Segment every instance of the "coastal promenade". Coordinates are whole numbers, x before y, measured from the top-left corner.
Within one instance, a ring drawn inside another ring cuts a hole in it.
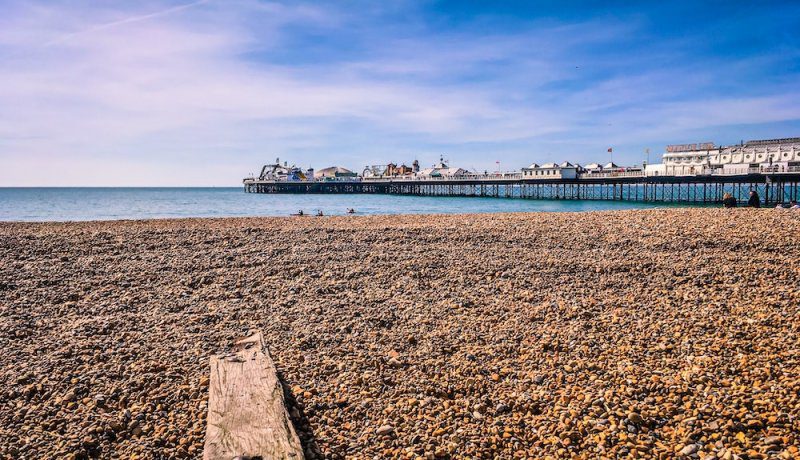
[[[627,172],[592,174],[572,179],[526,179],[520,174],[487,174],[450,177],[376,178],[352,180],[306,181],[284,181],[249,179],[244,180],[244,190],[250,193],[325,194],[369,193],[426,196],[458,196],[536,199],[594,200],[690,203],[721,203],[724,194],[728,193],[740,200],[746,201],[750,190],[758,191],[764,205],[772,205],[800,199],[800,170],[773,174],[756,167],[753,173],[737,175],[650,176],[635,172]]]
[[[800,210],[672,208],[615,212],[194,219],[60,223],[0,223],[0,348],[0,458],[201,458],[208,414],[209,359],[252,330],[260,330],[288,394],[289,413],[308,458],[435,459],[649,458],[790,459],[800,456],[800,285]]]

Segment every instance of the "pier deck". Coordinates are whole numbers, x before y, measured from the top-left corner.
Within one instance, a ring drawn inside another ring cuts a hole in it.
[[[600,200],[654,202],[719,203],[725,193],[730,193],[739,200],[746,200],[751,189],[757,191],[763,204],[771,205],[800,199],[800,174],[796,173],[778,174],[716,175],[702,176],[634,176],[578,178],[572,179],[523,179],[517,176],[513,177],[404,179],[375,179],[307,182],[303,181],[267,181],[248,179],[244,181],[244,191],[251,193],[340,194],[355,193],[390,194],[398,195],[495,197],[534,199]]]

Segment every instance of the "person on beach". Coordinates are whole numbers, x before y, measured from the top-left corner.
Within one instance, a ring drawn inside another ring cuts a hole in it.
[[[299,210],[297,214],[299,216],[303,216],[304,214],[303,210]]]
[[[751,190],[750,193],[747,206],[749,207],[756,208],[760,208],[760,198],[758,194],[755,190]]]
[[[323,212],[320,210],[318,210],[317,215],[319,217],[323,216]]]
[[[736,198],[735,198],[729,193],[725,193],[723,197],[723,201],[722,201],[724,208],[735,208],[737,207],[737,203]]]
[[[350,214],[354,214],[355,212],[353,208],[348,208],[347,213]]]
[[[790,203],[790,209],[800,209],[800,205],[797,201],[793,200]]]

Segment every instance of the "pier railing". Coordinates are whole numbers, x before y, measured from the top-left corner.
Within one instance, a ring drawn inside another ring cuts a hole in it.
[[[397,182],[420,181],[490,181],[507,180],[511,181],[524,179],[523,174],[518,172],[508,173],[470,174],[439,176],[394,176],[372,177],[365,177],[361,179],[366,182]]]
[[[747,174],[773,174],[796,173],[800,173],[800,166],[779,165],[766,166],[744,166],[725,169],[719,168],[714,169],[706,168],[703,170],[703,174],[718,176],[731,176]]]
[[[590,179],[601,178],[632,177],[645,177],[645,172],[641,170],[626,171],[603,171],[583,173],[579,175],[579,179],[582,178]]]

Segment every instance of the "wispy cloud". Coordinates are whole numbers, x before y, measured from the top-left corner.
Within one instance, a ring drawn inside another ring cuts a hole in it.
[[[65,42],[77,36],[113,28],[122,25],[152,19],[181,11],[207,2],[209,0],[201,0],[168,8],[151,13],[136,15],[109,22],[92,26],[83,30],[67,34],[45,43],[44,46],[50,46]]]
[[[277,156],[320,167],[339,162],[353,168],[386,161],[433,160],[442,152],[454,162],[481,169],[492,167],[497,158],[510,167],[548,159],[593,160],[610,143],[624,150],[620,160],[637,161],[643,145],[668,141],[706,127],[710,139],[726,125],[753,125],[765,133],[771,123],[800,122],[800,91],[794,78],[800,69],[787,67],[786,52],[765,51],[754,56],[705,56],[709,66],[681,65],[696,58],[686,37],[647,37],[648,23],[641,16],[520,19],[505,25],[492,16],[443,25],[440,14],[415,3],[386,6],[285,3],[237,0],[109,6],[11,3],[0,23],[0,162],[0,184],[235,184],[240,176]],[[767,72],[747,67],[755,58],[785,69],[765,86],[756,84]]]

